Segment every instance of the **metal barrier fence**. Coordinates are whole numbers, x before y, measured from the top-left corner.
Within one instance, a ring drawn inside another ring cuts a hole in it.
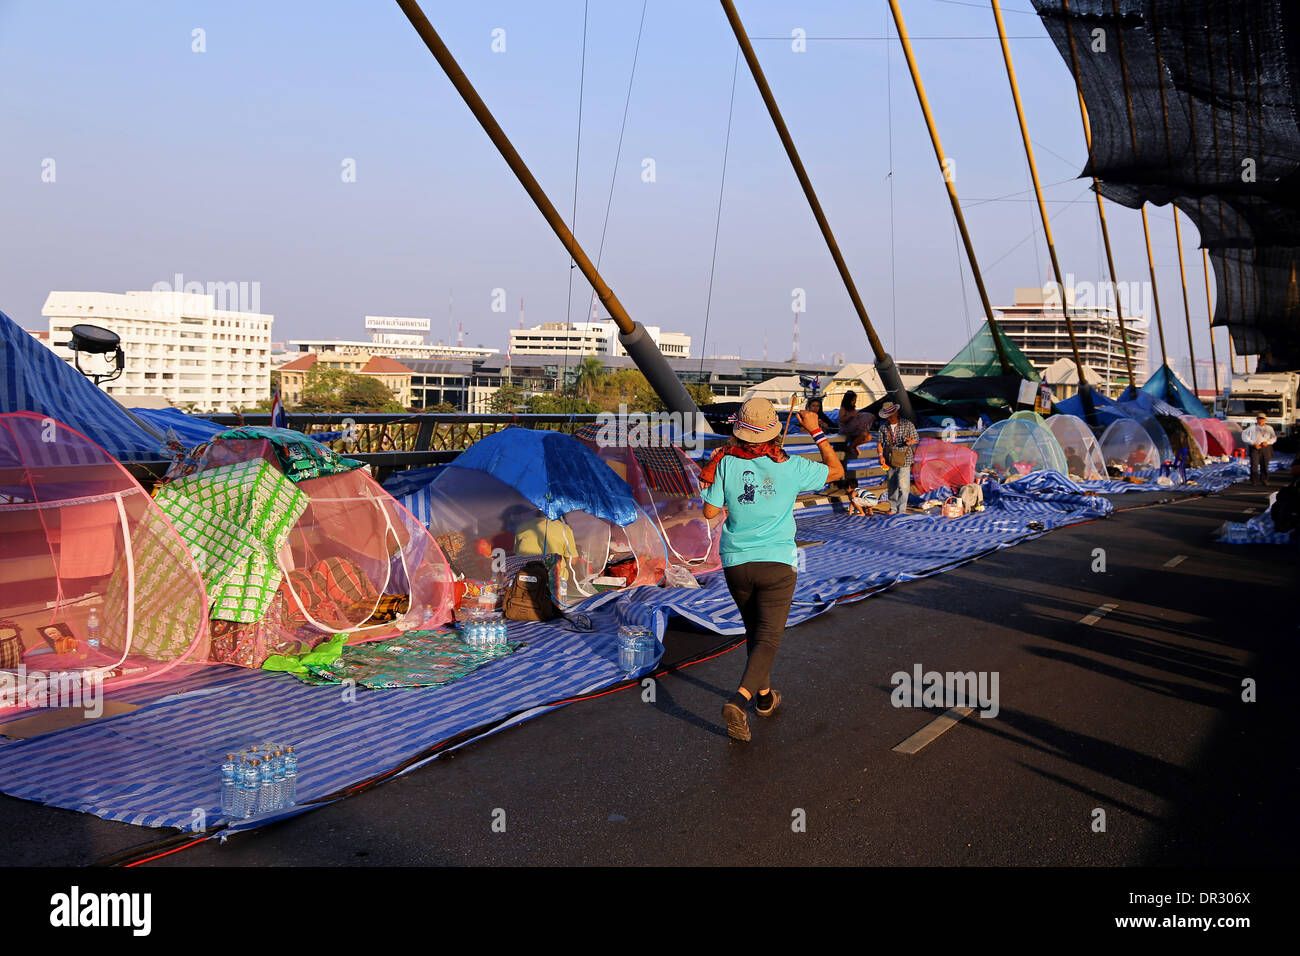
[[[591,414],[316,413],[294,413],[288,426],[309,435],[323,436],[337,452],[367,462],[380,482],[395,471],[450,462],[462,451],[485,436],[509,427],[539,428],[572,434],[584,425],[608,420],[608,416]],[[875,441],[864,444],[859,451],[863,457],[847,460],[845,469],[855,478],[872,480],[884,474],[875,457]],[[205,416],[209,421],[226,426],[270,424],[270,414],[218,414]],[[713,449],[729,441],[726,424],[720,421],[712,424],[721,434],[701,439],[695,446],[694,457],[704,460]],[[160,478],[167,466],[165,460],[132,464],[129,468],[146,485]],[[820,454],[803,433],[789,436],[786,447],[794,454],[815,458]],[[978,431],[949,431],[941,437],[963,443],[973,441]],[[830,440],[843,459],[843,438],[835,434]],[[921,434],[940,438],[938,429],[922,429]]]

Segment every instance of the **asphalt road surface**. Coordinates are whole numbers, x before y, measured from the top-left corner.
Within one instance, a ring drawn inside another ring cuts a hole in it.
[[[1297,671],[1297,552],[1286,547],[1216,545],[1211,530],[1263,507],[1264,491],[1241,486],[1213,496],[1127,510],[1103,520],[1060,530],[933,578],[911,582],[787,630],[773,679],[786,701],[771,720],[751,715],[752,743],[728,740],[718,712],[744,669],[741,649],[657,678],[652,701],[638,688],[576,703],[458,750],[404,777],[293,820],[165,857],[148,866],[427,864],[1292,865],[1297,852],[1294,681]],[[166,834],[0,797],[0,860],[12,865],[74,865],[94,862]],[[910,755],[893,749],[947,710],[893,706],[891,674],[924,670],[997,674],[998,713],[987,718],[974,711]],[[669,658],[696,657],[719,642],[718,636],[678,626],[666,638]],[[1255,701],[1242,700],[1246,679],[1254,681]],[[1126,506],[1156,495],[1116,498]]]

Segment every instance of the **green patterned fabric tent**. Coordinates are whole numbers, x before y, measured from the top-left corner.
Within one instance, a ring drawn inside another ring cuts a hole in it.
[[[255,459],[205,470],[162,484],[155,499],[189,548],[203,576],[211,604],[210,618],[245,623],[257,622],[264,615],[283,577],[275,559],[307,505],[307,496],[265,459]]]

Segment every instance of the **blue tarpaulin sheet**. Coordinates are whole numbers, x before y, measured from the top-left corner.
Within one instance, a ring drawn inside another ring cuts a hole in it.
[[[0,311],[0,412],[28,411],[47,416],[80,432],[101,446],[120,461],[128,462],[162,458],[161,442],[144,430],[107,394],[94,385],[78,371]]]
[[[346,787],[407,763],[406,771],[425,762],[424,750],[455,737],[467,740],[545,712],[571,698],[616,685],[628,677],[618,667],[617,630],[622,623],[644,624],[661,637],[669,616],[676,615],[721,634],[740,634],[741,621],[720,573],[703,577],[701,589],[642,587],[595,596],[578,608],[590,619],[590,631],[562,622],[510,623],[510,639],[523,641],[525,648],[450,685],[431,689],[356,692],[352,700],[337,687],[307,687],[289,675],[202,665],[175,681],[126,689],[116,698],[144,705],[136,712],[0,746],[0,789],[13,796],[144,826],[190,828],[198,807],[208,827],[220,823],[218,768],[222,754],[249,741],[271,737],[293,745],[300,755],[299,801],[324,800]],[[1054,473],[1039,472],[1002,485],[986,484],[986,510],[953,521],[931,514],[857,519],[824,507],[797,514],[798,540],[818,542],[799,549],[801,566],[789,624],[799,624],[841,602],[860,599],[897,583],[936,574],[1061,526],[1104,517],[1114,509],[1111,502]],[[262,826],[269,818],[240,822],[238,827]]]

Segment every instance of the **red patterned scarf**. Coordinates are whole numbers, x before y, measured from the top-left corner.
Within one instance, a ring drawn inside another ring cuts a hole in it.
[[[716,479],[716,468],[722,459],[729,456],[747,460],[763,457],[768,457],[778,464],[787,460],[790,456],[784,450],[780,439],[774,439],[767,442],[757,443],[736,443],[716,450],[708,462],[701,470],[699,477],[701,486],[707,487],[713,484]]]

